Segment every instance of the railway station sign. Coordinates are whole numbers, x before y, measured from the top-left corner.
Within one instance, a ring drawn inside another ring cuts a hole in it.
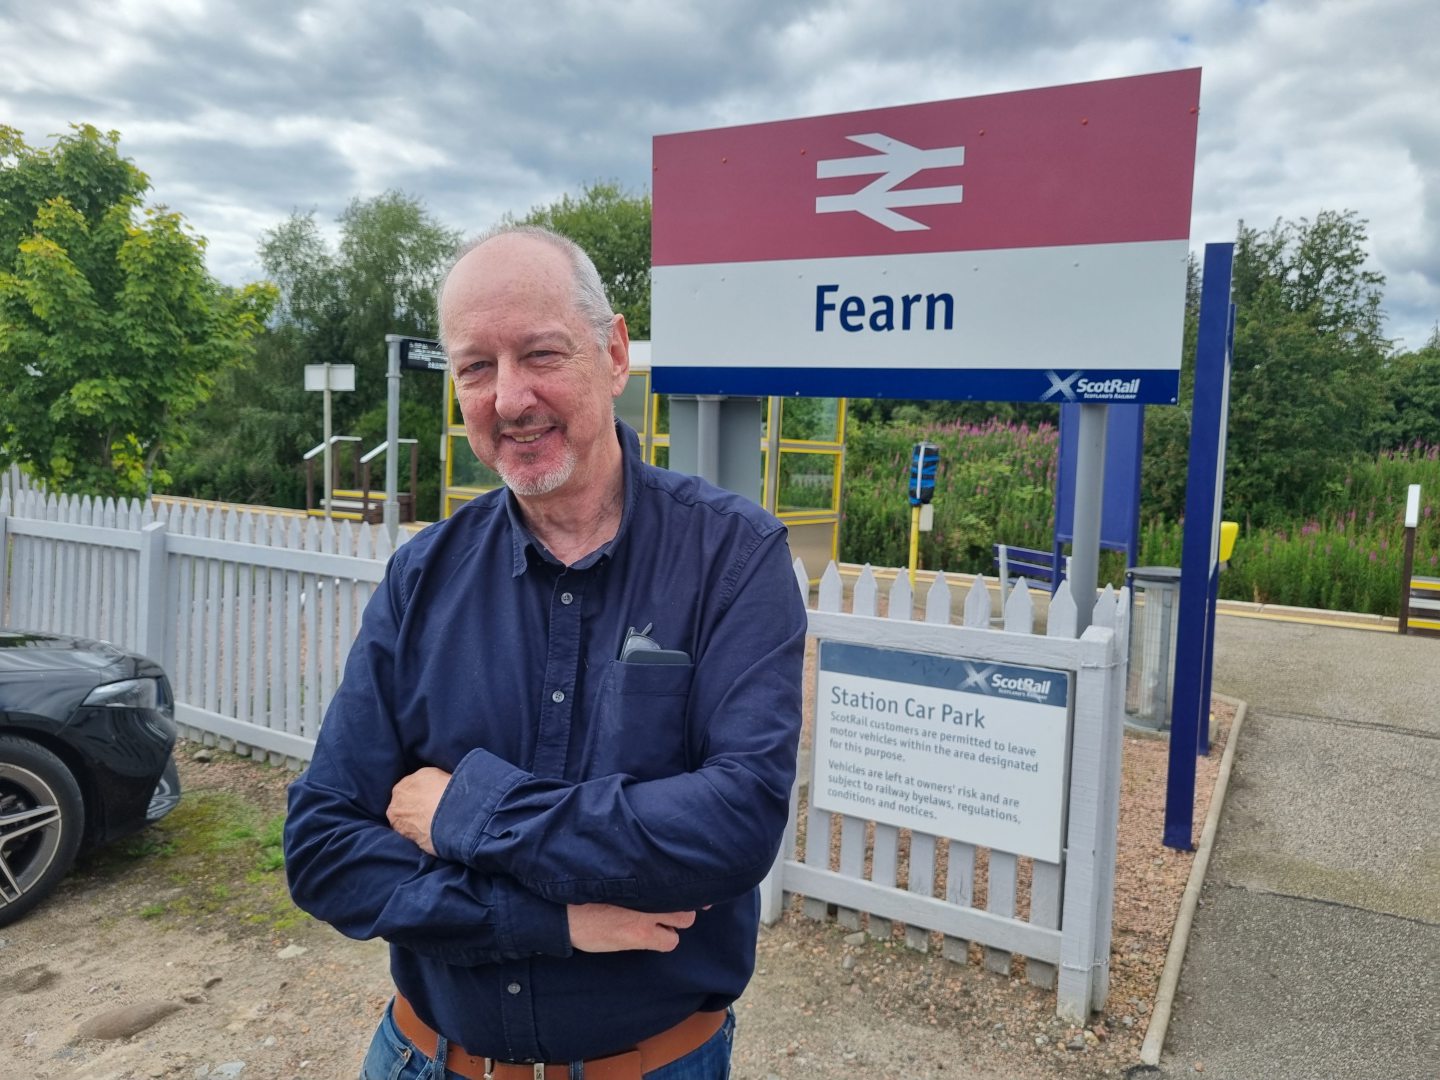
[[[1129,78],[655,137],[653,151],[652,380],[656,392],[1094,402],[1169,403],[1177,399],[1200,83],[1198,68]]]

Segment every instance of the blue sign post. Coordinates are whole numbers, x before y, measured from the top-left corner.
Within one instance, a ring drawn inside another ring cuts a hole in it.
[[[1226,243],[1206,245],[1196,353],[1195,381],[1182,556],[1177,650],[1163,844],[1179,850],[1193,850],[1196,757],[1209,751],[1208,721],[1216,603],[1218,594],[1220,509],[1223,485],[1233,330],[1231,291],[1234,244]]]

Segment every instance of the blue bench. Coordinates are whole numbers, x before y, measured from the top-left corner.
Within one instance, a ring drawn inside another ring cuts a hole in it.
[[[1055,570],[1054,552],[997,543],[993,547],[1000,587],[1002,608],[1008,597],[1009,590],[1014,580],[1023,576],[1028,583],[1044,583],[1049,585],[1052,592],[1059,583]],[[1062,567],[1060,578],[1065,573]]]

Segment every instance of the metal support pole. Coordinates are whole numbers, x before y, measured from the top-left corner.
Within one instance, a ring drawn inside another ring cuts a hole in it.
[[[1080,637],[1091,624],[1097,589],[1108,412],[1107,404],[1080,404],[1076,465],[1072,552],[1069,579],[1071,594],[1077,609],[1076,635]]]
[[[1420,484],[1413,484],[1408,486],[1406,510],[1403,523],[1405,532],[1402,561],[1401,590],[1399,611],[1398,632],[1403,635],[1408,633],[1408,628],[1413,582],[1415,541],[1419,518]]]
[[[913,505],[911,517],[908,573],[912,594],[915,587],[918,558],[920,523],[922,507]]]
[[[332,364],[328,362],[324,363],[325,374],[325,384],[323,392],[323,427],[324,449],[323,454],[324,476],[324,515],[327,520],[332,517],[333,492],[332,425],[332,401],[331,380]]]
[[[385,454],[385,469],[386,481],[383,520],[392,545],[397,541],[399,528],[398,474],[398,457],[400,382],[401,377],[399,344],[401,338],[397,335],[386,335],[387,349],[387,438]]]
[[[1234,309],[1230,301],[1234,244],[1206,244],[1196,354],[1191,438],[1187,480],[1180,602],[1163,843],[1176,850],[1194,850],[1194,800],[1197,756],[1203,752],[1202,725],[1208,724],[1209,698],[1206,689],[1211,668],[1215,611],[1212,601],[1218,586],[1219,507],[1222,501]]]
[[[697,399],[697,475],[718,485],[720,481],[720,398],[702,396]]]

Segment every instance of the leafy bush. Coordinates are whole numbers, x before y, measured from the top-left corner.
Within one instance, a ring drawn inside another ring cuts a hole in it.
[[[899,423],[852,426],[848,433],[841,540],[841,559],[897,567],[908,563],[909,505],[905,490],[912,444],[926,438],[943,448],[936,489],[934,530],[921,538],[921,566],[956,572],[994,574],[991,544],[1001,542],[1048,550],[1052,541],[1057,432],[1051,425],[1030,426],[993,420],[983,424],[954,423],[928,426]],[[1421,525],[1417,533],[1415,568],[1417,574],[1440,575],[1440,446],[1417,443],[1361,460],[1326,478],[1306,499],[1313,505],[1308,516],[1265,526],[1244,525],[1231,561],[1219,580],[1222,598],[1394,616],[1398,611],[1403,539],[1402,515],[1409,484],[1422,485]],[[1183,523],[1153,514],[1142,524],[1139,561],[1142,565],[1182,565]],[[1121,554],[1105,552],[1100,563],[1101,582],[1122,583],[1125,570]]]
[[[920,565],[967,573],[993,572],[992,545],[996,541],[1049,549],[1053,532],[1053,500],[1058,432],[1052,424],[1037,425],[991,420],[977,425],[960,421],[927,427],[903,423],[884,425],[848,425],[841,537],[841,559],[894,567],[908,564],[910,509],[906,489],[912,444],[926,439],[941,447],[941,459],[937,475],[933,531],[921,535]]]

